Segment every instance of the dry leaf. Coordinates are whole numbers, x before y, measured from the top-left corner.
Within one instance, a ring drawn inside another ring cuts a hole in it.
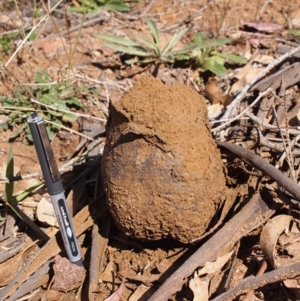
[[[193,292],[194,296],[193,301],[208,301],[209,295],[208,291],[209,285],[209,279],[205,278],[200,278],[198,274],[197,276],[197,272],[195,272],[193,277],[189,282],[189,286],[190,288]]]
[[[58,225],[54,209],[53,205],[51,202],[47,201],[45,197],[43,197],[38,204],[36,211],[36,216],[39,221],[46,224],[50,226],[58,226]]]
[[[155,264],[157,265],[155,265],[158,271],[161,273],[165,272],[172,264],[168,259],[165,258],[158,263]]]
[[[289,228],[291,222],[293,218],[287,215],[279,215],[270,220],[265,226],[261,234],[260,242],[262,250],[274,268],[285,265],[291,264],[299,261],[299,249],[300,245],[299,238],[299,232],[298,228],[296,232],[288,232],[288,234],[283,233],[284,230]],[[291,279],[283,281],[283,282],[286,287],[291,289],[298,299],[300,298],[299,279]],[[275,254],[277,241],[281,244],[281,248],[284,248],[289,256],[285,256],[281,257]]]
[[[292,217],[287,215],[278,215],[273,218],[267,222],[262,231],[260,238],[260,245],[263,252],[266,257],[273,267],[273,268],[277,268],[276,267],[274,256],[275,247],[278,240],[279,236],[290,224],[292,220]]]
[[[31,297],[28,301],[40,301],[44,300],[51,301],[57,301],[61,300],[62,294],[63,293],[52,290],[48,290],[44,291],[38,291],[35,295]]]
[[[74,185],[69,193],[67,198],[66,201],[69,211],[70,215],[73,217],[77,212],[78,208],[78,204],[81,199],[82,202],[83,195],[85,191],[86,186],[86,182],[84,178],[83,178]]]
[[[268,39],[261,37],[263,38],[253,38],[249,39],[249,43],[255,48],[258,48],[260,46],[266,47],[266,48],[270,47],[270,43],[269,43]]]
[[[282,25],[274,23],[268,22],[247,22],[243,24],[243,27],[253,28],[261,32],[272,33],[276,31],[280,30],[284,27]]]
[[[127,300],[122,296],[124,289],[124,285],[125,287],[124,281],[125,277],[122,281],[122,282],[120,286],[116,292],[115,292],[110,296],[103,301],[117,301],[121,300],[122,301]]]
[[[261,63],[262,64],[269,64],[274,61],[274,57],[267,55],[262,54],[258,55],[257,57],[255,57],[254,61],[257,62]]]
[[[114,264],[113,260],[110,260],[107,265],[103,273],[100,275],[100,279],[104,282],[112,282],[113,280]]]
[[[140,284],[130,297],[128,301],[147,301],[150,297],[155,291],[156,290],[155,287],[149,287],[143,284]]]
[[[300,8],[298,8],[294,10],[289,14],[290,27],[295,28],[300,28]]]
[[[225,94],[224,94],[223,90],[219,88],[217,80],[210,78],[208,82],[205,85],[205,92],[207,97],[212,104],[220,103],[226,106],[230,104],[233,98],[231,95]]]
[[[201,270],[198,271],[198,276],[204,275],[207,274],[214,274],[220,270],[230,259],[233,253],[234,252],[230,252],[226,254],[217,258],[217,260],[213,262],[206,262],[204,266]]]
[[[20,253],[14,257],[11,258],[3,263],[1,263],[1,270],[0,285],[1,287],[7,285],[15,276],[20,269],[21,269],[23,261],[22,253]]]
[[[212,276],[220,271],[225,264],[229,261],[233,253],[234,252],[230,252],[226,254],[217,258],[216,261],[212,262],[206,262],[203,268],[198,271],[195,272],[193,277],[189,282],[189,286],[191,290],[192,290],[194,294],[194,298],[193,301],[208,301],[209,295],[209,285],[211,277]],[[207,275],[204,277],[200,277],[204,275]]]
[[[216,118],[223,113],[224,109],[224,105],[217,103],[212,105],[211,105],[207,107],[209,120],[215,119]]]
[[[230,93],[234,93],[241,90],[244,86],[245,85],[251,82],[253,78],[255,78],[257,75],[263,69],[252,67],[252,65],[251,65],[246,64],[236,75],[235,73],[235,78],[239,79],[237,80],[239,81],[235,82],[231,88]]]

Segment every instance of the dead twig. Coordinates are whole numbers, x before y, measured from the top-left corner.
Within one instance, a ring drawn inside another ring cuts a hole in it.
[[[254,106],[261,98],[267,94],[272,91],[270,88],[265,91],[260,93],[258,97],[248,106],[240,113],[235,117],[234,118],[227,121],[221,126],[225,126],[224,127],[229,124],[230,124],[234,121],[239,119],[244,115],[246,114],[248,110]],[[214,133],[215,132],[216,132],[218,128],[210,130]]]
[[[222,147],[227,149],[242,159],[267,175],[277,182],[280,185],[288,191],[298,200],[300,200],[300,188],[296,182],[289,178],[284,174],[269,163],[257,155],[253,152],[238,145],[225,142],[218,142],[218,145]]]
[[[270,71],[286,59],[292,56],[297,52],[300,51],[300,45],[290,51],[286,53],[277,59],[276,59],[271,63],[264,69],[248,84],[244,86],[244,87],[230,105],[228,105],[225,113],[224,114],[222,119],[226,120],[231,118],[234,110],[235,110],[241,101],[246,95],[251,87],[259,80],[263,77]],[[224,128],[228,125],[228,121],[226,123],[219,126],[214,129],[213,128],[214,132],[219,131]]]
[[[257,274],[256,273],[256,277],[263,275],[267,268],[268,267],[267,262],[268,261],[264,260]],[[248,291],[248,292],[243,300],[244,301],[249,301],[252,296],[254,292],[253,288],[252,290]]]
[[[254,290],[258,288],[263,287],[264,285],[288,279],[292,279],[300,275],[300,263],[296,263],[294,264],[286,265],[270,272],[264,274],[258,277],[251,276],[244,279],[235,287],[232,289],[215,298],[210,301],[229,301],[234,299],[238,296],[250,290]]]
[[[166,301],[170,295],[180,290],[183,284],[187,281],[187,277],[193,274],[194,270],[199,267],[204,266],[205,262],[212,261],[225,249],[230,248],[254,227],[252,226],[261,224],[261,220],[266,217],[269,218],[269,213],[273,210],[268,207],[259,195],[254,195],[250,201],[221,229],[211,238],[205,243],[172,274],[148,300],[149,301]]]

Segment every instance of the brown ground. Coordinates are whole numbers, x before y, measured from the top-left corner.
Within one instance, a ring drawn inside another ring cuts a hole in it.
[[[99,272],[87,277],[82,287],[67,293],[46,289],[53,275],[52,269],[39,276],[35,271],[61,250],[54,239],[27,271],[19,282],[36,279],[37,286],[23,285],[23,294],[13,295],[17,290],[17,285],[10,288],[10,293],[6,294],[6,287],[14,282],[12,277],[41,250],[39,246],[30,247],[37,238],[18,218],[9,216],[4,232],[5,223],[1,222],[0,282],[0,299],[12,295],[9,300],[16,300],[24,295],[28,296],[27,300],[76,300],[103,300],[115,292],[126,276],[126,285],[122,294],[126,300],[145,300],[199,245],[182,245],[177,240],[186,243],[202,235],[207,228],[217,223],[211,220],[228,191],[224,186],[223,165],[208,130],[204,109],[204,97],[205,83],[212,74],[195,71],[190,66],[161,64],[157,70],[154,65],[136,66],[127,66],[118,53],[107,47],[95,34],[106,33],[131,37],[150,34],[142,19],[150,18],[156,21],[161,35],[162,44],[166,43],[176,31],[187,26],[191,29],[180,45],[185,45],[197,30],[203,32],[209,37],[222,36],[234,39],[230,45],[222,47],[222,51],[243,55],[255,53],[254,41],[261,41],[260,52],[274,57],[278,56],[276,48],[281,41],[299,42],[288,35],[287,30],[299,26],[299,0],[287,2],[280,0],[267,1],[257,0],[200,1],[180,0],[133,2],[130,14],[104,12],[88,17],[85,21],[101,16],[102,20],[90,24],[79,31],[65,31],[65,12],[62,6],[40,31],[41,35],[35,43],[29,42],[17,54],[5,70],[1,69],[0,95],[12,95],[15,87],[32,83],[36,72],[46,70],[56,81],[67,77],[77,85],[84,84],[92,88],[98,87],[97,101],[89,104],[89,114],[101,118],[110,117],[107,143],[118,144],[113,151],[108,145],[105,152],[104,180],[110,191],[108,201],[116,224],[111,220],[103,204],[104,186],[100,177],[99,155],[103,150],[105,135],[100,135],[96,152],[97,160],[63,176],[68,194],[68,203],[81,213],[74,223],[81,235],[79,239],[87,270]],[[211,294],[215,297],[227,289],[236,286],[245,276],[256,275],[263,257],[259,246],[260,229],[252,232],[235,246],[236,256],[222,272],[216,272],[211,283]],[[255,180],[231,157],[226,156],[228,173],[226,179],[227,186],[240,191],[239,200],[243,200],[257,188],[259,180]],[[19,10],[23,14],[21,19],[13,4],[0,3],[0,8],[5,12],[0,18],[0,35],[19,26],[33,23],[31,3],[20,1]],[[12,144],[15,150],[15,174],[30,174],[39,170],[34,149],[22,137]],[[74,133],[61,131],[53,142],[55,154],[61,167],[73,156],[78,154],[76,149],[82,139]],[[278,282],[273,285],[267,285],[257,290],[251,300],[293,300],[293,296]],[[19,207],[35,221],[37,204],[46,193],[42,190],[24,200]],[[242,25],[247,22],[272,22],[284,26],[281,30],[269,33],[246,29]],[[9,145],[8,140],[11,132],[1,132],[1,165],[0,175],[4,178]],[[242,66],[228,65],[228,76],[215,79],[225,91],[234,84],[233,74]],[[16,183],[15,194],[34,185],[41,178],[31,177]],[[193,293],[185,284],[182,291],[171,296],[169,300],[193,300]],[[104,125],[87,118],[71,125],[72,129],[81,131],[89,123],[94,128]],[[69,13],[67,18],[71,29],[80,24],[81,15]],[[189,86],[185,87],[163,85],[151,79],[139,81],[144,74],[151,74],[166,84]],[[21,40],[12,45],[10,53],[0,53],[0,57],[5,65]],[[38,223],[52,237],[56,227]],[[176,240],[146,242],[133,238],[152,240],[171,237]],[[80,209],[89,202],[93,204],[86,214]],[[122,139],[130,139],[130,143],[120,143],[120,135]],[[7,212],[2,205],[1,211],[2,217]],[[3,194],[5,185],[3,180],[0,187]],[[194,204],[196,193],[201,195]],[[141,291],[142,298],[135,296]],[[142,137],[131,139],[130,135]],[[136,86],[122,97],[137,82]],[[236,213],[234,207],[229,214]],[[123,232],[129,234],[132,238],[125,236]],[[102,209],[105,213],[99,217]],[[42,289],[34,296],[38,288]],[[108,102],[113,103],[109,109]]]

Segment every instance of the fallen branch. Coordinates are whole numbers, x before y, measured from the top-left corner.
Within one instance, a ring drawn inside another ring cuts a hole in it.
[[[297,183],[288,177],[269,163],[251,151],[238,145],[225,142],[218,142],[218,145],[222,147],[227,149],[251,165],[270,177],[274,180],[281,186],[291,193],[296,199],[300,201],[300,188]]]
[[[258,288],[263,287],[264,285],[288,279],[292,279],[300,276],[300,263],[296,263],[281,267],[277,269],[257,277],[251,276],[244,279],[235,287],[232,289],[215,298],[210,301],[229,301],[234,299],[238,296],[250,290],[254,290]]]
[[[181,289],[183,284],[187,281],[187,277],[193,274],[194,270],[200,267],[204,266],[205,262],[212,261],[225,249],[230,248],[246,234],[261,224],[262,220],[269,218],[269,215],[272,211],[261,198],[258,194],[253,196],[249,202],[226,224],[211,238],[205,243],[174,272],[147,301],[164,301],[168,300],[168,297]]]
[[[223,116],[223,119],[226,120],[232,117],[232,113],[233,111],[239,104],[246,95],[252,86],[259,80],[263,77],[270,71],[286,59],[293,56],[293,54],[294,54],[300,50],[300,45],[293,49],[276,59],[272,62],[264,69],[248,84],[244,86],[244,87],[230,105],[228,105],[226,111]],[[225,123],[221,125],[211,130],[215,133],[226,127],[229,123]]]

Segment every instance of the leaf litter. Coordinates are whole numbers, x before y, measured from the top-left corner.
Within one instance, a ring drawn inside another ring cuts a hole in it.
[[[98,280],[105,278],[93,288],[93,299],[98,300],[131,299],[140,288],[140,299],[158,289],[158,294],[164,289],[165,299],[192,300],[193,296],[186,284],[192,279],[196,270],[216,261],[222,254],[229,254],[233,247],[237,247],[237,258],[240,265],[234,268],[236,272],[246,267],[256,276],[258,268],[254,261],[261,257],[261,250],[257,245],[263,224],[274,214],[280,216],[290,210],[296,223],[299,209],[297,187],[285,186],[286,178],[298,179],[299,152],[297,123],[290,121],[297,119],[298,67],[293,53],[287,53],[297,41],[295,37],[286,36],[285,29],[296,30],[297,26],[297,1],[289,7],[285,7],[290,17],[290,24],[286,25],[285,15],[267,2],[258,13],[259,17],[249,15],[256,9],[243,10],[240,15],[244,22],[259,32],[251,32],[251,39],[266,48],[250,48],[250,57],[246,66],[226,65],[227,74],[218,78],[211,75],[219,92],[211,101],[217,106],[218,115],[212,115],[210,124],[214,139],[239,145],[257,151],[248,153],[236,152],[235,157],[222,146],[222,159],[227,168],[227,180],[234,186],[239,186],[239,202],[234,202],[228,220],[233,219],[245,204],[249,191],[261,192],[275,207],[271,211],[259,202],[258,211],[265,218],[247,223],[242,219],[245,229],[240,232],[232,227],[227,235],[222,235],[225,248],[220,237],[217,241],[215,235],[227,229],[222,222],[208,234],[216,240],[211,249],[199,248],[203,261],[195,261],[188,272],[181,272],[187,267],[186,260],[201,244],[187,246],[158,242],[152,243],[138,242],[127,237],[113,225],[110,231],[101,234],[102,226],[95,230],[95,241],[97,258]],[[86,55],[76,53],[74,57],[77,62],[88,61],[89,64],[77,65],[74,79],[82,79],[81,73],[97,80],[97,84],[103,88],[99,95],[102,104],[107,104],[108,90],[112,99],[117,99],[139,79],[140,73],[147,72],[141,65],[118,69],[122,61],[89,34],[88,30],[78,45],[84,49],[89,48]],[[234,47],[234,53],[245,54],[244,40],[249,38],[249,33],[238,27],[235,19],[214,2],[200,9],[197,4],[178,1],[177,13],[172,13],[173,5],[155,3],[149,9],[152,14],[160,14],[159,29],[168,30],[173,28],[184,29],[183,24],[198,26],[197,21],[200,17],[203,30],[218,31],[220,23],[213,18],[219,10],[225,17],[221,26],[223,31],[232,28],[242,38],[234,44],[221,47]],[[86,187],[86,196],[79,198],[80,190],[69,197],[70,206],[74,203],[74,219],[83,254],[89,254],[91,227],[107,211],[103,199],[103,189],[95,188],[99,180],[94,167],[87,164],[88,174],[81,175],[82,169],[75,172],[79,177],[65,182],[66,187],[83,183],[81,187]],[[21,272],[0,291],[2,299],[14,300],[50,283],[49,273],[52,269],[53,259],[61,250],[55,239],[50,239],[31,261],[30,257],[20,259],[20,253],[15,253],[16,264]],[[216,284],[216,290],[206,298],[220,300],[246,293],[251,284],[257,293],[256,298],[263,300],[283,300],[285,295],[278,285],[269,283],[294,277],[297,272],[297,262],[293,269],[282,265],[272,272],[272,266],[264,275],[248,279],[249,287],[245,286],[244,275],[237,273],[240,278],[234,278],[226,296],[223,284]],[[191,72],[163,65],[158,68],[157,78],[166,83],[183,83],[190,86],[203,96],[207,75],[201,71],[191,78]],[[66,54],[59,52],[52,59],[51,69],[46,54],[33,47],[35,56],[28,60],[26,49],[18,55],[23,62],[23,70],[31,70],[32,75],[37,71],[50,69],[54,77],[58,77],[57,57],[64,58]],[[283,247],[288,256],[285,263],[289,263],[297,248],[296,227],[276,237],[272,250],[276,260],[282,257]],[[34,237],[34,234],[20,225],[14,230],[15,225],[4,234],[1,248],[7,256],[19,248],[24,250],[25,246],[22,242],[27,233]],[[118,27],[120,16],[110,15],[110,24],[97,25],[97,32],[115,30],[126,32],[126,36],[133,37],[132,30],[140,24],[137,18],[127,22],[128,27]],[[62,297],[71,300],[80,294],[80,288],[65,294],[44,290],[39,296],[54,300]],[[78,144],[78,140],[71,146],[66,147],[66,139],[55,151],[64,159],[63,152],[72,153]],[[27,78],[16,64],[10,64],[11,72],[18,72],[20,81],[27,82]],[[273,60],[282,55],[274,46],[283,44],[287,48],[285,57],[281,61]],[[19,247],[10,245],[14,233],[23,234],[23,238],[18,238]],[[130,262],[127,278],[118,275],[124,275],[124,260]],[[101,71],[91,64],[99,59],[105,66]],[[268,166],[273,164],[280,173],[274,178]],[[235,234],[240,246],[227,244]],[[182,263],[182,268],[177,271],[178,279],[168,278]],[[261,156],[266,164],[256,166],[257,156]],[[238,7],[233,0],[230,8],[239,15]],[[32,219],[36,219],[35,210],[25,211]],[[226,266],[221,274],[232,277]],[[90,196],[93,205],[86,207],[86,201]],[[102,106],[94,102],[91,112]],[[87,266],[92,255],[84,255]],[[287,294],[295,294],[293,283]],[[98,57],[92,57],[100,47],[103,54],[98,51]],[[246,253],[248,243],[252,252]],[[117,276],[117,280],[110,278],[110,274]],[[257,99],[259,92],[266,93]],[[168,282],[173,289],[165,288]],[[70,19],[72,29],[75,19]],[[228,97],[229,101],[223,100],[221,96]],[[26,183],[20,190],[28,188]],[[3,86],[0,92],[7,92]],[[271,86],[272,92],[265,92]],[[258,178],[257,168],[261,170]],[[114,59],[108,61],[108,55]],[[250,106],[256,98],[256,104]],[[32,280],[39,280],[34,285]],[[112,250],[108,256],[107,249]],[[296,54],[299,49],[293,48]],[[280,1],[274,1],[280,6]],[[225,108],[219,107],[225,103]],[[168,8],[167,14],[164,5]]]

